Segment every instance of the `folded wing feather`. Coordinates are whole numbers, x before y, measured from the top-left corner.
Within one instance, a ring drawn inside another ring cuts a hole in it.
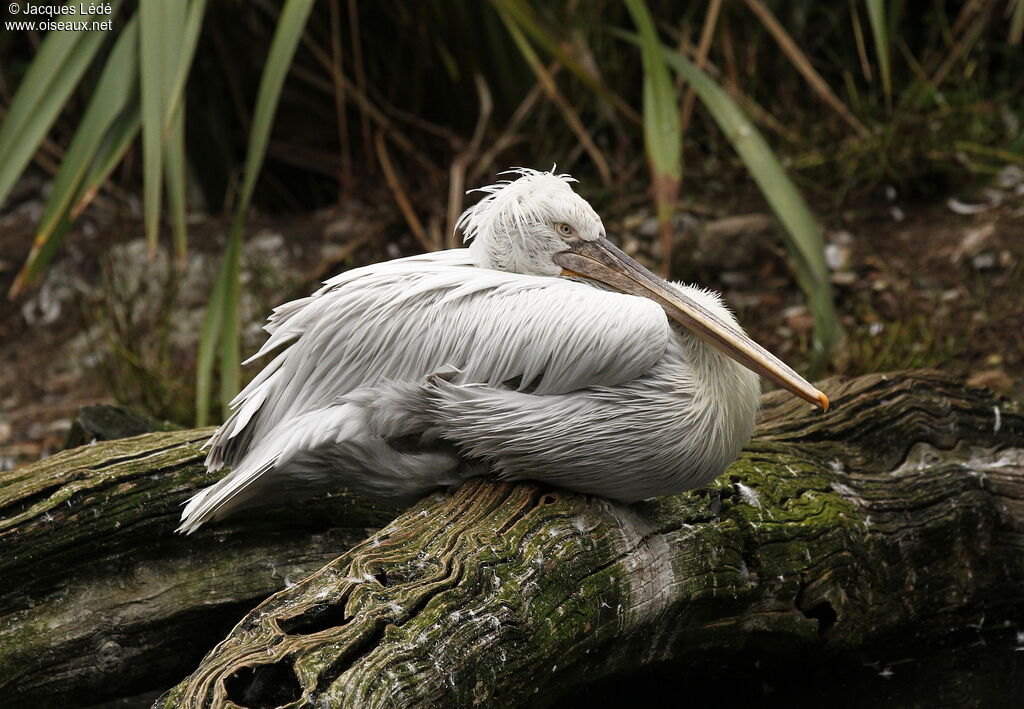
[[[247,489],[252,481],[239,481],[236,472],[251,477],[273,475],[276,461],[294,456],[295,450],[268,450],[267,442],[276,439],[287,445],[307,445],[309,437],[287,435],[288,428],[300,420],[308,427],[311,414],[343,405],[346,394],[387,382],[419,382],[432,373],[453,368],[459,372],[452,383],[528,388],[537,395],[564,393],[594,385],[614,385],[634,379],[652,367],[665,352],[670,330],[661,307],[646,299],[608,292],[564,279],[520,275],[476,267],[467,249],[455,249],[354,269],[329,280],[317,293],[276,308],[266,328],[271,337],[249,362],[289,343],[233,401],[234,413],[212,438],[207,463],[211,470],[226,466],[236,469],[226,479],[195,497],[185,514],[195,516],[201,501],[205,520],[217,511],[211,500],[230,501],[228,491]],[[324,415],[325,426],[336,418],[337,411]]]

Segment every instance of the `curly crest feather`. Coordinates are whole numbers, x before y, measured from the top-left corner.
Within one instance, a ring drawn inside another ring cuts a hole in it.
[[[504,172],[518,177],[469,191],[485,193],[485,197],[462,214],[455,227],[463,231],[465,241],[472,241],[470,248],[483,265],[499,270],[544,275],[557,275],[558,270],[550,261],[549,254],[562,249],[561,239],[555,232],[555,224],[568,223],[584,240],[598,239],[606,234],[600,218],[588,202],[576,194],[570,185],[576,181],[571,175],[554,173],[554,167],[548,172],[519,167]]]

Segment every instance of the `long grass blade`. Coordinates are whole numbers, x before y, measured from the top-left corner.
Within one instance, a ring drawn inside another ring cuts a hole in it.
[[[32,248],[10,291],[12,298],[40,271],[42,255],[52,253],[52,248],[45,248],[51,239],[59,241],[58,226],[65,222],[73,206],[81,194],[85,179],[108,132],[136,94],[137,68],[135,57],[137,50],[138,30],[136,18],[132,18],[125,26],[113,48],[94,90],[92,98],[83,116],[54,181],[38,227]]]
[[[499,13],[504,12],[506,17],[510,18],[541,47],[568,70],[587,85],[590,89],[613,105],[625,117],[635,123],[641,123],[641,117],[617,94],[613,91],[571,54],[563,48],[562,38],[555,32],[547,28],[530,5],[522,0],[491,0],[492,4]]]
[[[204,320],[197,373],[197,422],[205,423],[209,411],[214,355],[219,346],[221,403],[224,416],[228,415],[230,401],[239,388],[239,348],[240,326],[238,318],[239,282],[242,231],[245,217],[265,155],[271,129],[284,81],[313,4],[314,0],[287,0],[282,10],[264,69],[257,98],[247,152],[244,178],[235,209],[225,255]]]
[[[888,105],[891,101],[892,90],[890,60],[890,42],[887,28],[885,0],[866,0],[868,15],[877,54],[884,95]]]
[[[167,195],[170,207],[173,242],[179,268],[184,268],[187,257],[187,232],[185,122],[184,102],[182,98],[185,84],[192,62],[206,7],[206,0],[194,0],[187,5],[179,4],[171,14],[169,27],[163,30],[172,37],[181,37],[180,42],[173,42],[166,48],[164,74],[166,85],[162,98],[163,108],[164,161]]]
[[[394,168],[387,149],[385,135],[381,132],[377,132],[375,143],[378,163],[384,172],[386,181],[399,208],[403,215],[410,230],[425,251],[436,251],[441,245],[433,243],[428,237],[420,219],[416,214],[411,202],[408,197]]]
[[[544,66],[517,23],[504,9],[499,8],[498,12],[521,54],[533,71],[549,99],[556,105],[567,124],[579,140],[598,170],[604,185],[609,186],[612,181],[611,170],[606,159],[579,117],[575,109],[558,88],[557,84]]]
[[[654,23],[643,0],[626,0],[626,5],[638,30],[644,75],[643,80],[643,121],[645,145],[651,176],[652,188],[655,201],[662,254],[662,273],[667,277],[670,269],[672,242],[672,219],[682,175],[681,126],[680,115],[675,92]]]
[[[121,161],[141,129],[141,110],[137,99],[130,103],[126,111],[119,116],[103,141],[83,183],[81,194],[72,208],[71,215],[74,219],[88,205],[113,171]]]
[[[180,245],[184,228],[184,169],[177,169],[184,165],[184,140],[172,140],[171,135],[179,116],[179,105],[198,35],[204,3],[168,2],[162,0],[140,0],[140,59],[143,130],[143,165],[146,236],[151,254],[155,250],[159,232],[163,179],[166,173],[168,189],[176,192],[172,198],[180,209],[171,213],[175,216],[176,243]],[[175,155],[167,155],[170,150],[176,151]]]
[[[695,59],[696,64],[699,68],[703,69],[707,60],[722,4],[722,0],[710,0],[705,16],[696,52]],[[692,88],[687,88],[682,103],[680,119],[680,134],[685,136],[689,123],[695,97]]]
[[[230,242],[212,289],[201,329],[197,360],[196,399],[196,425],[200,427],[208,425],[212,392],[212,381],[218,341],[222,335],[222,328],[225,306],[225,295],[228,281],[230,277],[227,272],[233,260],[230,253],[234,242]]]
[[[169,70],[169,87],[166,95],[165,120],[171,122],[163,127],[166,133],[165,156],[167,193],[171,209],[172,235],[179,268],[183,268],[187,258],[187,210],[185,130],[185,110],[183,98],[184,87],[191,67],[206,8],[206,0],[193,0],[184,12],[178,12],[174,18],[180,25],[181,43],[177,50],[173,68]]]
[[[91,201],[125,154],[139,132],[140,120],[137,103],[117,118],[96,153],[95,158],[76,192],[75,201],[52,228],[48,238],[34,246],[26,263],[19,273],[11,290],[12,296],[36,281],[68,234],[71,223]]]
[[[743,0],[749,8],[757,16],[767,31],[771,34],[782,51],[819,97],[842,117],[861,137],[869,134],[865,126],[851,113],[849,109],[835,94],[811,63],[806,54],[792,38],[768,7],[760,0]]]
[[[782,225],[797,280],[807,296],[815,321],[815,365],[820,366],[822,359],[839,334],[838,320],[835,314],[828,269],[824,256],[824,242],[821,231],[808,206],[763,137],[730,96],[717,84],[683,55],[668,48],[663,48],[665,59],[672,68],[684,77],[695,90],[703,104],[726,135],[746,166]]]
[[[224,260],[223,269],[220,275],[224,282],[224,294],[221,303],[222,310],[219,338],[219,360],[221,415],[226,419],[230,412],[230,402],[240,387],[240,329],[239,312],[241,257],[242,240],[240,231],[232,234]]]
[[[118,38],[105,63],[89,103],[57,174],[31,250],[10,291],[12,297],[38,277],[67,233],[70,222],[90,201],[130,145],[139,127],[138,94],[140,13],[136,13],[118,34]],[[176,24],[162,26],[163,32],[180,38],[180,50],[177,42],[167,43],[173,51],[181,53],[173,60],[177,67],[171,96],[180,98],[199,32],[206,0],[196,0],[188,6],[188,20],[184,21],[184,13],[178,13],[180,26]],[[184,225],[184,183],[184,151],[176,147],[180,155],[181,169],[171,169],[174,160],[168,166],[168,175],[181,175],[178,187],[169,182],[175,217],[176,237],[180,249]],[[44,48],[30,67],[30,75],[41,76],[38,69],[40,57],[46,57],[48,44],[44,42]],[[73,33],[62,31],[51,34],[67,41]]]
[[[165,116],[165,130],[172,121],[172,116],[178,109],[183,97],[185,84],[191,67],[202,26],[207,0],[192,0],[188,5],[187,10],[182,20],[181,34],[178,47],[178,55],[176,65],[170,79],[170,89],[168,93],[168,110]]]
[[[1007,8],[1010,13],[1010,27],[1008,37],[1008,43],[1015,45],[1020,44],[1024,35],[1024,0],[1011,0],[1010,7]]]
[[[140,0],[139,12],[140,22],[139,58],[142,114],[143,169],[145,232],[150,254],[155,250],[158,238],[162,197],[164,121],[166,95],[171,91],[166,79],[171,70],[168,66],[173,48],[172,42],[178,42],[178,36],[170,37],[165,30],[175,14],[174,8],[179,3],[168,3],[161,0]]]
[[[870,63],[868,59],[863,30],[859,12],[857,0],[848,0],[850,16],[858,58],[864,78],[870,83],[873,78],[873,74]]]
[[[50,31],[18,88],[0,128],[0,206],[4,203],[10,191],[50,129],[74,89],[110,33],[99,31]],[[65,19],[74,19],[77,15],[77,5],[74,13],[67,15]],[[113,5],[114,13],[120,4],[117,0]]]
[[[179,269],[187,264],[187,226],[185,132],[185,112],[183,106],[179,106],[165,144],[165,164],[167,193],[171,213],[172,233],[175,253]]]

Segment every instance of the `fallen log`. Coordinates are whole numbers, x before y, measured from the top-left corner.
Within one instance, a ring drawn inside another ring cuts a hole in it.
[[[780,395],[768,396],[756,438],[727,473],[705,489],[628,507],[534,485],[472,480],[453,494],[432,495],[332,562],[256,606],[159,705],[166,707],[423,707],[550,705],[581,685],[654,665],[696,668],[709,659],[753,652],[783,660],[817,654],[840,656],[947,638],[969,627],[978,632],[1021,622],[1024,605],[1024,409],[928,371],[890,376],[871,376],[826,386],[835,407],[826,417],[809,412],[804,404]]]
[[[169,686],[193,669],[204,653],[259,601],[326,563],[392,519],[398,510],[344,495],[304,504],[299,515],[291,508],[246,513],[187,538],[174,534],[182,503],[200,487],[212,483],[217,476],[206,473],[200,448],[212,429],[154,433],[77,448],[0,476],[0,707],[82,706]]]

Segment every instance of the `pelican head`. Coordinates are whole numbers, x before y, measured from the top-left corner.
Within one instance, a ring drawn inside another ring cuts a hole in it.
[[[519,174],[519,179],[507,180],[475,190],[487,194],[481,201],[464,212],[458,223],[482,265],[499,270],[531,275],[560,276],[562,269],[554,260],[555,254],[565,250],[568,240],[598,241],[606,236],[604,225],[599,216],[587,201],[576,194],[569,184],[577,181],[569,175],[538,171],[527,168],[516,168],[504,174]]]
[[[746,367],[824,410],[829,408],[828,398],[784,363],[749,337],[735,325],[724,320],[674,285],[657,277],[608,241],[603,223],[590,204],[576,194],[569,184],[576,181],[568,175],[516,167],[509,172],[519,175],[518,179],[504,181],[476,190],[486,193],[484,199],[464,212],[458,223],[482,266],[524,274],[585,279],[624,293],[648,298],[660,304],[671,319],[682,325],[702,340]]]

